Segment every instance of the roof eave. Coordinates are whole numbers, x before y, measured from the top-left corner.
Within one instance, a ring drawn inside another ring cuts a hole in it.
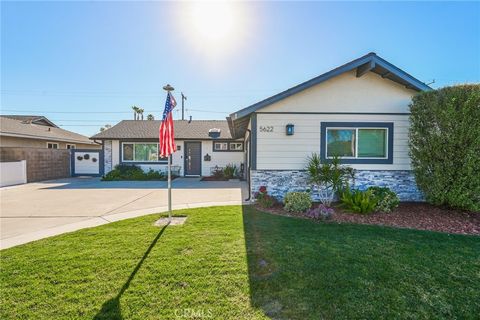
[[[367,66],[364,71],[371,71],[376,65],[380,66],[409,84],[410,88],[419,91],[427,91],[432,90],[432,88],[392,64],[381,58],[374,53],[370,53],[316,77],[302,83],[284,91],[238,111],[234,113],[230,114],[230,116],[233,121],[245,117],[254,112],[262,108],[284,99],[288,97],[341,74],[365,66]],[[357,76],[360,76],[367,72],[357,72]],[[391,79],[389,80],[396,81]]]

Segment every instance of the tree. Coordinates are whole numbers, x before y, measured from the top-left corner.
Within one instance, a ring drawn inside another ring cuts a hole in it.
[[[134,105],[133,107],[132,105],[132,109],[134,112],[134,120],[137,120],[137,116],[139,109],[138,107]]]
[[[106,124],[106,125],[100,128],[100,132],[102,132],[112,127],[110,124]]]
[[[148,114],[147,116],[147,120],[154,120],[154,116],[152,114]]]
[[[141,120],[144,120],[144,116],[143,115],[144,113],[144,109],[140,108],[138,108],[137,112],[141,118]]]
[[[409,142],[412,165],[418,187],[422,190],[427,201],[436,205],[446,205],[450,207],[476,211],[480,211],[480,85],[460,85],[422,93],[414,97],[411,106]]]

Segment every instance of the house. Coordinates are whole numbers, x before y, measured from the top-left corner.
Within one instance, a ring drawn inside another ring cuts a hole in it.
[[[91,140],[87,137],[67,130],[62,129],[43,116],[9,115],[0,115],[0,147],[19,147],[38,148],[61,149],[99,149],[100,145]]]
[[[228,164],[235,164],[241,172],[246,161],[244,149],[243,136],[233,140],[226,120],[174,120],[175,138],[177,150],[172,157],[172,167],[176,173],[182,176],[210,176],[214,170],[223,168]],[[102,142],[104,157],[104,173],[109,173],[117,164],[132,164],[140,166],[143,170],[166,170],[167,158],[159,158],[158,150],[160,120],[125,120],[112,127],[90,138]]]
[[[427,85],[371,52],[355,60],[266,99],[231,114],[228,119],[233,139],[243,139],[247,157],[246,168],[252,193],[264,184],[272,195],[282,198],[287,191],[304,191],[308,187],[305,169],[307,157],[314,153],[318,153],[323,161],[331,159],[333,155],[340,155],[342,163],[347,164],[356,170],[355,186],[361,188],[375,185],[388,187],[395,191],[403,201],[412,201],[421,200],[422,196],[416,185],[411,169],[408,145],[409,115],[409,105],[413,96],[419,92],[432,89]]]
[[[409,115],[409,105],[413,96],[422,91],[432,89],[427,85],[372,52],[335,69],[231,114],[226,121],[215,120],[175,121],[175,137],[178,151],[172,157],[173,165],[181,176],[209,176],[216,169],[231,163],[237,165],[247,180],[252,194],[265,184],[272,195],[281,198],[289,191],[302,191],[308,188],[307,175],[305,169],[308,157],[313,153],[318,153],[323,161],[327,161],[335,155],[340,155],[342,163],[353,167],[356,172],[354,187],[387,186],[397,193],[402,201],[418,201],[424,199],[417,187],[411,168],[408,145]],[[136,164],[145,169],[165,169],[168,160],[158,158],[158,131],[161,121],[133,121],[123,121],[111,128],[92,137],[95,141],[102,141],[104,153],[104,173],[108,172],[118,164]]]

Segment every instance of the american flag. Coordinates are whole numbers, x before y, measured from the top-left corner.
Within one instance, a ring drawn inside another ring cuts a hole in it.
[[[162,122],[160,126],[159,132],[160,154],[161,157],[167,157],[176,151],[176,146],[174,140],[174,129],[172,113],[173,108],[176,106],[176,102],[172,94],[168,92],[166,100],[165,107],[162,118]]]

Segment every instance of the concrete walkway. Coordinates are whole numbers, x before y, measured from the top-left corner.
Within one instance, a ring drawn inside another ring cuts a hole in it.
[[[70,178],[10,187],[0,188],[0,249],[7,248],[48,237],[89,227],[96,226],[124,219],[155,213],[167,211],[167,195],[166,182],[152,181],[137,181],[103,182],[96,178]],[[247,196],[246,186],[245,182],[204,182],[197,178],[180,178],[173,181],[172,201],[174,209],[179,209],[221,205],[240,205]]]

